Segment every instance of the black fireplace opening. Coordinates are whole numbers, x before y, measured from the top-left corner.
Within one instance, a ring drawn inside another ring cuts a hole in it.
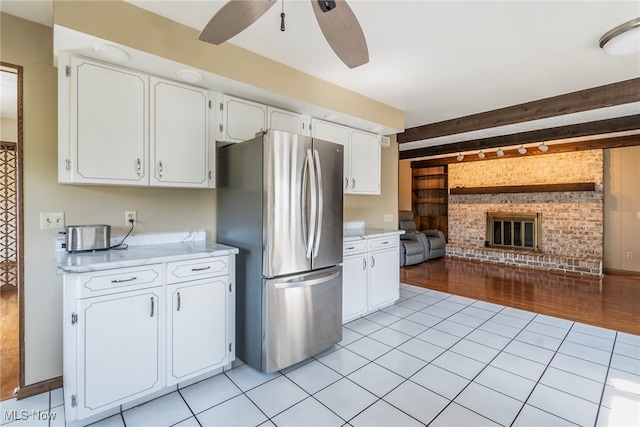
[[[537,213],[487,212],[486,246],[497,248],[525,250],[536,252],[540,252],[541,220],[541,215]]]

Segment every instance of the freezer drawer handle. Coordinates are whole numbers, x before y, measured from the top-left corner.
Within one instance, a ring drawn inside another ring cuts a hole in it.
[[[194,272],[198,271],[202,271],[207,270],[211,268],[211,266],[205,266],[207,267],[193,268],[190,270]]]
[[[110,282],[112,283],[123,283],[132,281],[137,280],[137,276],[136,278],[135,276],[128,279],[124,279],[120,280],[121,279],[115,279]]]
[[[340,275],[341,272],[337,271],[330,274],[316,279],[304,281],[296,281],[286,282],[275,284],[275,289],[281,289],[299,287],[305,287],[325,283],[332,280]]]

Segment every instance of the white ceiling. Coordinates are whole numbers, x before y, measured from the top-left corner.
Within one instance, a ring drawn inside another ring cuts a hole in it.
[[[348,0],[362,27],[369,45],[370,63],[350,70],[333,53],[324,39],[315,19],[309,0],[285,0],[286,32],[280,32],[281,3],[276,5],[248,29],[233,38],[230,42],[295,68],[405,111],[407,128],[428,124],[634,78],[640,77],[640,54],[616,57],[605,55],[598,46],[600,36],[615,26],[640,16],[640,1],[512,1]],[[135,5],[200,30],[225,2],[220,0],[127,0]],[[43,11],[51,2],[1,0],[2,11],[30,19],[40,13],[40,23],[49,19]],[[640,106],[634,105],[631,113],[640,114]]]

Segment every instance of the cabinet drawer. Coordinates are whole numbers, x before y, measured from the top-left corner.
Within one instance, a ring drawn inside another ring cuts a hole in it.
[[[355,241],[349,241],[343,243],[343,256],[348,256],[346,255],[361,253],[366,252],[367,246],[365,240],[359,240]]]
[[[162,264],[107,270],[88,273],[80,273],[76,275],[69,275],[64,277],[76,282],[78,289],[78,298],[84,298],[120,292],[147,288],[162,285],[161,277],[162,269]]]
[[[219,276],[228,275],[229,265],[228,257],[212,257],[194,260],[173,262],[167,263],[167,282],[168,284]]]
[[[368,242],[368,250],[378,250],[387,248],[392,247],[398,247],[398,235],[394,235],[390,237],[370,239]]]

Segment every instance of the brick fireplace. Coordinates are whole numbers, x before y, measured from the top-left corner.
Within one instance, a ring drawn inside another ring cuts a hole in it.
[[[572,153],[564,153],[455,164],[450,164],[448,172],[449,188],[448,220],[449,238],[447,249],[448,256],[570,273],[598,276],[602,274],[603,241],[603,150],[592,150]],[[539,251],[517,248],[487,247],[487,213],[538,213],[540,224]],[[509,192],[501,192],[500,188],[509,187]]]

